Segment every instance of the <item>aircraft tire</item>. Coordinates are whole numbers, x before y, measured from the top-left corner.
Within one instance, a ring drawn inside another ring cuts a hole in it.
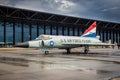
[[[84,53],[87,54],[88,52],[88,50],[84,50]]]
[[[49,51],[45,51],[45,55],[48,55],[49,53]]]
[[[68,48],[69,49],[65,49],[67,50],[67,54],[70,54],[70,49]]]

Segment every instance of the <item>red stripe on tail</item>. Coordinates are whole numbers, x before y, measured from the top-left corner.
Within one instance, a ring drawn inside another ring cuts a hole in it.
[[[83,34],[83,35],[87,33],[92,30],[92,29],[96,27],[96,21],[94,21],[94,22]]]

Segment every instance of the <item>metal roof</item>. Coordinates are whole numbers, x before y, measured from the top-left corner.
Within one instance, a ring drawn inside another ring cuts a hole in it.
[[[0,4],[0,20],[5,20],[5,19],[9,20],[18,21],[19,23],[20,19],[22,21],[27,21],[25,22],[30,21],[38,22],[41,21],[51,22],[63,24],[78,25],[90,26],[94,21],[97,21],[97,27],[100,29],[111,29],[120,30],[120,23],[109,22],[105,21],[96,20],[92,19],[88,19],[77,17],[68,16],[56,14],[49,13],[36,11],[24,9],[16,8],[12,7],[2,6]]]

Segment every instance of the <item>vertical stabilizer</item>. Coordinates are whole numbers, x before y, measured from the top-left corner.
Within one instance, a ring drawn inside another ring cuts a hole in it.
[[[82,37],[91,37],[96,38],[96,21],[94,21],[94,22],[82,35]]]

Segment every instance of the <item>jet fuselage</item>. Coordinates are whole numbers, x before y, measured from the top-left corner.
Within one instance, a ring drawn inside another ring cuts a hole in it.
[[[72,48],[79,47],[85,45],[92,45],[90,44],[96,45],[102,43],[99,39],[95,38],[81,37],[67,36],[49,36],[50,38],[49,39],[45,39],[44,41],[44,39],[29,41],[28,44],[29,42],[29,47],[33,48],[31,47],[38,48],[44,47],[49,48]]]

